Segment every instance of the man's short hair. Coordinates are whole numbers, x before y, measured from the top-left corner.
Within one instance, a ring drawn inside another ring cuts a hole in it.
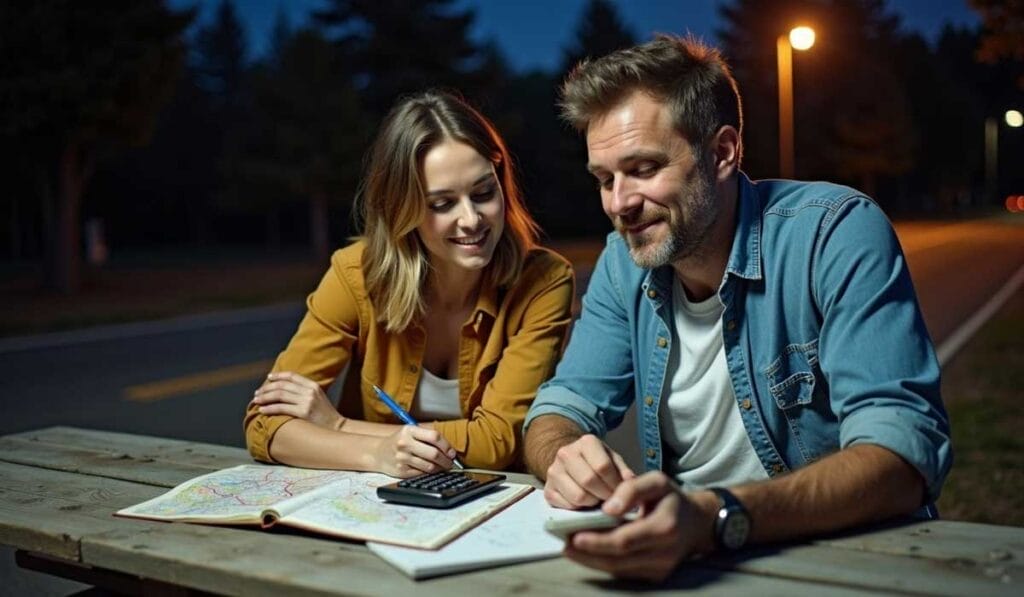
[[[694,146],[703,146],[723,125],[731,125],[742,135],[742,119],[740,95],[730,69],[718,50],[692,37],[684,38],[666,35],[660,35],[648,43],[617,51],[599,58],[582,60],[568,75],[562,87],[560,106],[563,118],[578,130],[585,133],[591,121],[607,113],[635,91],[641,91],[669,105],[676,129]]]

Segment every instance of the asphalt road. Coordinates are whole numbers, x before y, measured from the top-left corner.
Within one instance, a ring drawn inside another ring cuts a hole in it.
[[[20,347],[0,339],[0,369],[3,373],[4,389],[0,394],[0,434],[54,425],[67,425],[131,432],[239,446],[244,445],[241,429],[242,414],[253,389],[290,336],[302,314],[301,305],[290,308],[274,308],[210,317],[192,318],[67,335],[55,346],[53,340],[22,340]],[[938,345],[985,303],[1024,263],[1024,221],[1011,226],[991,220],[959,223],[910,223],[897,226],[931,334]],[[590,272],[581,269],[579,287],[584,288]],[[627,423],[621,431],[632,434],[632,426]]]

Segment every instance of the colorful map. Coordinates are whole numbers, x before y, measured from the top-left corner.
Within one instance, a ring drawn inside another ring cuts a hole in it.
[[[117,512],[121,516],[189,522],[252,524],[282,524],[338,536],[432,549],[440,546],[486,519],[530,490],[528,486],[508,484],[502,489],[450,509],[431,509],[387,503],[376,497],[376,487],[395,481],[384,474],[320,470],[268,465],[242,465],[201,476],[181,484],[162,496]]]

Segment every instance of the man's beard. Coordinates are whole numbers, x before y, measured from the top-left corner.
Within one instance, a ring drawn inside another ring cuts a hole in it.
[[[616,227],[626,240],[629,247],[631,257],[638,266],[645,269],[654,269],[701,253],[705,241],[717,217],[717,200],[712,186],[710,173],[701,168],[694,180],[694,184],[682,194],[681,210],[675,214],[668,208],[657,208],[657,213],[638,214],[634,221],[625,221],[621,218],[617,218]],[[632,235],[625,231],[627,226],[631,227],[643,222],[649,222],[657,219],[667,221],[669,228],[668,237],[659,242],[653,239],[645,239],[646,232],[636,235]]]

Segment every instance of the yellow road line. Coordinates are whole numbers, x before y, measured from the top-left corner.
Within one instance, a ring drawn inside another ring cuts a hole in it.
[[[177,395],[215,388],[243,381],[260,378],[270,371],[274,361],[273,359],[258,361],[155,382],[131,386],[124,389],[123,396],[126,400],[141,402],[151,402]]]

